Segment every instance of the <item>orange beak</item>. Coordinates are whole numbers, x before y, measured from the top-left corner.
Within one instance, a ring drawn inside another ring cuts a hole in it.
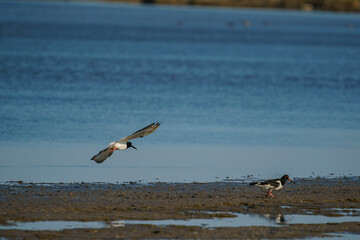
[[[294,180],[293,182],[288,176],[288,180],[293,183],[295,184]]]

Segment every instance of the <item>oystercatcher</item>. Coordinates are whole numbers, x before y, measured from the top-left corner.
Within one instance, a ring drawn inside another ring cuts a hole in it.
[[[99,164],[103,162],[109,157],[112,155],[115,150],[123,150],[127,149],[131,147],[137,150],[137,148],[133,146],[131,142],[129,142],[129,140],[137,138],[141,138],[154,132],[160,125],[160,123],[152,123],[144,128],[137,131],[133,133],[133,134],[123,138],[115,142],[110,143],[108,147],[105,149],[99,152],[98,154],[91,158],[91,160],[92,160]]]
[[[262,182],[253,182],[249,184],[252,185],[253,185],[267,189],[271,189],[267,192],[266,196],[269,197],[269,195],[274,198],[276,197],[271,193],[273,189],[274,190],[279,190],[283,188],[287,180],[288,180],[295,184],[289,177],[288,175],[284,175],[279,179],[273,179]]]

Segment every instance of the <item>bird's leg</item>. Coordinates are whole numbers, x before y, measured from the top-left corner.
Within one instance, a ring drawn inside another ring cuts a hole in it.
[[[266,194],[266,197],[269,198],[269,192],[270,192],[269,190]]]
[[[268,194],[274,198],[276,198],[271,192],[273,191],[271,190],[268,192],[270,193]]]

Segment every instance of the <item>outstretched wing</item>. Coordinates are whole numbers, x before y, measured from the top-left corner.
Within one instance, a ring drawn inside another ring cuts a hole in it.
[[[133,133],[133,134],[123,138],[117,141],[118,142],[128,142],[129,140],[137,138],[141,138],[154,132],[160,125],[160,123],[152,123],[144,128]]]
[[[103,162],[109,157],[113,154],[113,151],[109,150],[112,148],[109,147],[101,151],[96,155],[91,158],[91,160],[93,160],[97,163],[99,164]]]

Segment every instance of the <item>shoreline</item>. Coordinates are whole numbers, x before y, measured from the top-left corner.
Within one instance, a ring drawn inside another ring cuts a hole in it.
[[[339,1],[328,3],[325,0],[322,4],[315,0],[306,1],[300,0],[302,1],[281,0],[270,2],[265,0],[259,1],[239,1],[237,2],[229,0],[230,1],[222,0],[22,0],[26,2],[64,2],[95,3],[123,3],[134,4],[168,6],[186,6],[193,7],[191,6],[204,7],[215,7],[241,9],[276,10],[290,10],[310,12],[313,11],[329,12],[348,13],[360,13],[360,0],[350,0],[350,2],[343,1]]]
[[[296,215],[337,217],[350,211],[352,217],[360,218],[360,178],[355,176],[350,178],[340,178],[296,179],[296,184],[286,184],[283,190],[273,192],[277,198],[271,199],[265,198],[265,191],[241,182],[183,183],[165,183],[159,182],[144,184],[135,183],[121,184],[90,183],[54,184],[30,184],[26,183],[0,184],[0,206],[2,210],[0,217],[0,225],[6,225],[9,220],[22,222],[43,221],[79,221],[83,222],[96,221],[108,222],[123,220],[160,220],[171,219],[175,220],[208,219],[216,217],[225,218],[232,214],[281,216],[292,216]],[[198,226],[131,224],[120,227],[88,229],[67,229],[56,231],[0,230],[0,236],[7,238],[27,238],[36,237],[40,239],[87,238],[199,238],[246,238],[250,239],[269,238],[287,238],[320,237],[332,233],[341,233],[348,232],[360,235],[360,221],[348,222],[313,224],[289,224],[282,226],[250,226],[228,227],[205,228]]]
[[[267,9],[278,9],[291,10],[314,11],[319,11],[342,12],[360,12],[360,0],[338,1],[322,1],[312,0],[306,1],[302,0],[296,1],[288,0],[266,1],[268,0],[252,1],[240,0],[236,1],[230,0],[102,0],[108,2],[121,2],[128,3],[162,5],[195,6],[219,7],[242,8]]]

